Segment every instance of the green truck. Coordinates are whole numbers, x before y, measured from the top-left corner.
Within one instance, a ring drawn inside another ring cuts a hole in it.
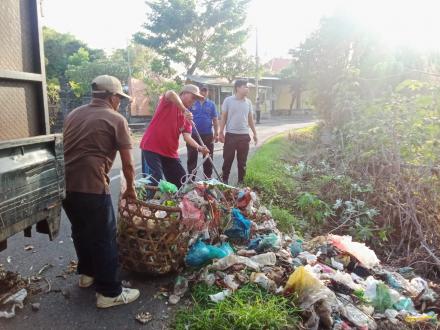
[[[23,230],[25,235],[30,237],[33,225],[37,225],[35,231],[48,234],[51,241],[58,234],[61,214],[61,201],[65,196],[64,163],[62,134],[50,134],[50,130],[46,90],[45,61],[43,48],[42,31],[40,24],[40,0],[0,0],[0,7],[0,164],[0,251],[7,247],[7,238]]]

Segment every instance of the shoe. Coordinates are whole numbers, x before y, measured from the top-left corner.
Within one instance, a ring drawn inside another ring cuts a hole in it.
[[[98,308],[106,308],[130,303],[136,300],[140,295],[140,294],[139,290],[135,289],[126,288],[122,288],[122,291],[120,295],[115,297],[106,297],[101,294],[97,293],[96,295],[97,299],[97,304],[96,304]]]
[[[87,288],[91,286],[94,282],[94,278],[83,274],[81,274],[79,280],[79,287],[82,288]]]

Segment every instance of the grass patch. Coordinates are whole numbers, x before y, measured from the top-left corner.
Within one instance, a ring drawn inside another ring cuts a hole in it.
[[[192,296],[194,303],[192,307],[179,310],[176,315],[174,328],[178,330],[183,329],[208,329],[212,330],[235,329],[239,330],[243,329],[297,329],[299,324],[299,309],[295,307],[291,299],[281,296],[274,295],[267,292],[255,285],[251,284],[247,284],[223,301],[216,303],[210,302],[209,295],[220,291],[216,286],[209,287],[204,284],[194,286]]]
[[[300,219],[299,219],[288,210],[279,207],[274,205],[270,210],[274,219],[277,223],[279,230],[286,233],[290,233],[294,231],[297,233],[302,233],[304,226]]]
[[[247,167],[247,173],[245,179],[245,184],[258,191],[263,203],[270,207],[273,216],[280,230],[288,233],[293,231],[302,232],[305,226],[304,220],[299,219],[293,211],[297,208],[295,197],[302,188],[301,183],[296,177],[292,175],[292,169],[290,163],[292,155],[299,155],[304,153],[307,148],[307,141],[312,140],[315,129],[314,125],[311,126],[275,136],[262,145],[248,162]]]
[[[293,180],[290,180],[284,176],[285,172],[284,164],[280,160],[282,156],[289,153],[289,145],[286,143],[287,139],[287,134],[282,134],[274,137],[260,147],[253,157],[248,162],[245,183],[250,186],[255,187],[259,190],[272,194],[276,193],[280,188],[290,189],[293,184]]]

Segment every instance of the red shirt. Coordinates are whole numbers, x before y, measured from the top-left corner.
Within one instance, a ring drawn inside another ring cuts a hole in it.
[[[192,129],[191,123],[186,120],[181,110],[173,103],[163,96],[158,105],[152,120],[143,136],[140,145],[141,149],[153,152],[169,158],[179,158],[178,154],[179,138],[181,133],[191,133]]]

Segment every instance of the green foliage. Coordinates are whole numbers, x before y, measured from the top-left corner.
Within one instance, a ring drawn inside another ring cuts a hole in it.
[[[77,52],[77,56],[84,55],[84,51],[87,51],[89,60],[96,60],[104,58],[104,51],[97,49],[91,49],[83,42],[79,40],[74,36],[68,33],[60,33],[48,27],[43,27],[44,48],[46,64],[46,73],[48,80],[55,79],[63,80],[65,76],[65,73],[68,67],[69,61],[69,57]],[[81,48],[80,55],[78,53]]]
[[[171,90],[179,92],[183,86],[181,82],[173,80],[166,80],[158,78],[146,77],[144,81],[147,87],[147,91],[146,92],[149,97],[150,103],[151,108],[154,109],[158,103],[160,98],[166,91]]]
[[[128,71],[128,67],[126,62],[117,62],[110,60],[101,60],[103,61],[91,62],[85,62],[78,66],[70,66],[66,72],[66,76],[68,77],[70,86],[76,96],[78,97],[89,94],[91,91],[90,83],[97,76],[104,74],[115,76],[124,84],[127,80],[129,72]]]
[[[345,227],[348,228],[348,232],[357,240],[364,241],[368,241],[375,237],[377,232],[381,232],[381,228],[375,224],[374,219],[379,213],[375,208],[369,208],[364,201],[357,199],[344,201],[338,198],[333,206],[333,210],[337,212],[338,220],[341,224],[337,228]],[[381,240],[386,240],[386,234],[380,237]],[[359,187],[359,191],[365,191]]]
[[[80,66],[84,64],[89,62],[90,58],[89,52],[84,48],[82,47],[80,48],[79,48],[77,52],[73,54],[68,57],[68,67],[71,66]]]
[[[331,207],[326,203],[313,194],[307,192],[303,192],[297,197],[296,201],[296,205],[298,209],[301,213],[303,217],[310,221],[314,225],[322,225],[325,219],[333,214]]]
[[[59,103],[60,98],[59,91],[60,93],[60,88],[59,81],[56,79],[52,79],[47,81],[47,91],[48,103],[54,105]]]
[[[283,232],[288,233],[297,232],[301,232],[304,225],[295,215],[293,215],[291,211],[281,208],[277,206],[272,206],[270,210],[273,217],[277,224],[278,229]]]
[[[247,30],[243,27],[246,17],[245,12],[248,0],[175,0],[157,1],[151,0],[146,2],[150,9],[147,21],[144,25],[145,31],[137,33],[134,37],[137,42],[155,50],[169,63],[174,62],[184,65],[189,75],[193,74],[197,68],[209,69],[212,63],[225,57],[244,43],[247,36]]]
[[[247,55],[244,49],[240,48],[238,51],[234,52],[228,56],[217,59],[214,60],[211,65],[218,74],[223,77],[227,78],[230,83],[237,77],[250,76],[254,74],[256,67],[252,57]]]
[[[47,27],[43,27],[44,48],[46,60],[46,72],[48,79],[50,79],[63,77],[68,65],[68,57],[77,52],[82,47],[86,47],[85,43],[75,38],[73,35],[60,33]]]
[[[202,284],[195,287],[192,294],[194,302],[193,308],[179,310],[176,315],[174,329],[211,329],[215,330],[232,329],[297,329],[299,325],[299,309],[293,305],[290,299],[282,296],[277,296],[267,292],[255,285],[249,284],[239,289],[229,297],[218,303],[214,303],[209,300],[209,294],[217,293],[219,288],[211,287]]]

